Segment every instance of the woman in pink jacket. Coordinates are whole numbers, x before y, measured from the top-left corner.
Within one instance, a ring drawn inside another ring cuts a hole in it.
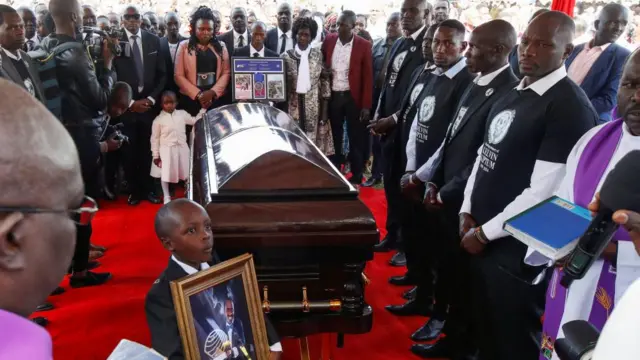
[[[210,8],[201,5],[190,17],[190,38],[181,42],[177,51],[175,66],[175,81],[179,88],[182,95],[182,107],[194,117],[202,108],[207,109],[215,107],[216,101],[224,95],[230,78],[230,65],[229,54],[223,43],[216,38],[214,31],[217,19]]]

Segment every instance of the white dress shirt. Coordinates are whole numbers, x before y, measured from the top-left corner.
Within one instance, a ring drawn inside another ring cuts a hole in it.
[[[356,35],[352,35],[351,40],[345,44],[342,43],[340,39],[337,39],[335,47],[332,56],[332,87],[331,91],[346,91],[350,90],[349,82],[350,60],[353,47],[354,39]]]
[[[253,58],[256,53],[258,54],[258,57],[262,58],[266,57],[264,55],[264,45],[260,51],[256,50],[251,44],[250,46],[250,52],[249,56]]]
[[[518,196],[500,213],[486,223],[482,225],[482,230],[489,241],[495,240],[510,235],[503,228],[503,222],[553,195],[563,178],[566,166],[564,163],[556,163],[538,160],[536,160],[531,177],[530,187],[526,189]],[[525,87],[524,83],[524,79],[519,83],[515,89],[520,91],[529,89],[542,96],[558,82],[567,76],[566,70],[564,64],[561,67],[530,85]],[[471,174],[464,191],[464,200],[459,213],[471,213],[471,198],[475,182],[475,178],[480,164],[483,145],[478,150],[478,154]]]
[[[274,50],[279,53],[280,50],[282,45],[282,35],[284,34],[286,37],[286,39],[285,52],[294,48],[292,36],[292,31],[290,30],[285,33],[283,33],[280,28],[277,28],[278,43],[277,47],[278,48]],[[319,33],[322,30],[318,29]]]
[[[240,36],[242,36],[243,45],[241,46],[247,46],[249,43],[248,36],[248,32],[247,30],[242,34],[239,33],[234,30],[233,31],[234,45],[234,49],[239,48]]]
[[[131,49],[133,52],[134,40],[131,36],[138,36],[135,40],[139,48],[140,53],[140,57],[144,68],[144,53],[142,39],[142,34],[140,29],[137,34],[134,34],[125,29],[125,32],[127,36],[128,41],[132,48]],[[154,106],[155,104],[155,99],[150,96],[146,98],[151,101]],[[138,92],[142,92],[144,88],[144,86],[139,86],[138,88]],[[134,103],[134,100],[131,100],[129,107]]]
[[[206,270],[211,267],[206,263],[201,263],[200,265],[200,269],[198,270],[189,265],[186,264],[180,261],[173,255],[172,255],[171,259],[177,264],[189,275],[195,274],[199,271],[204,270]],[[282,352],[282,346],[280,342],[279,342],[270,346],[270,350],[273,352]]]

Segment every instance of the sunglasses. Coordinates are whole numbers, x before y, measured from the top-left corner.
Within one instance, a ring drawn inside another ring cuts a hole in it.
[[[4,207],[0,206],[0,212],[10,213],[11,212],[19,212],[25,214],[43,214],[47,213],[58,214],[66,214],[75,224],[84,226],[90,224],[90,223],[99,209],[96,201],[88,196],[84,196],[82,203],[79,208],[71,209],[65,209],[61,210],[23,207]]]
[[[141,16],[140,14],[127,14],[122,17],[126,20],[140,20]]]

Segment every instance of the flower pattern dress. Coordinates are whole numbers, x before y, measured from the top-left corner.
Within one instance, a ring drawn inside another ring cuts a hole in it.
[[[320,103],[325,99],[329,99],[331,95],[330,80],[322,75],[323,64],[322,51],[318,48],[310,48],[309,61],[311,88],[307,94],[297,94],[296,89],[298,77],[298,70],[300,63],[300,58],[294,49],[288,51],[282,54],[286,68],[286,77],[288,96],[288,113],[300,126],[309,138],[326,155],[334,155],[334,150],[331,129],[328,121],[323,125],[319,125],[320,113]]]

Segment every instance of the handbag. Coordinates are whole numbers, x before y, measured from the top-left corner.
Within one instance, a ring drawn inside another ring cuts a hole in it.
[[[203,73],[198,73],[197,76],[196,82],[196,86],[200,88],[212,88],[216,81],[216,73],[214,72],[205,72]]]

